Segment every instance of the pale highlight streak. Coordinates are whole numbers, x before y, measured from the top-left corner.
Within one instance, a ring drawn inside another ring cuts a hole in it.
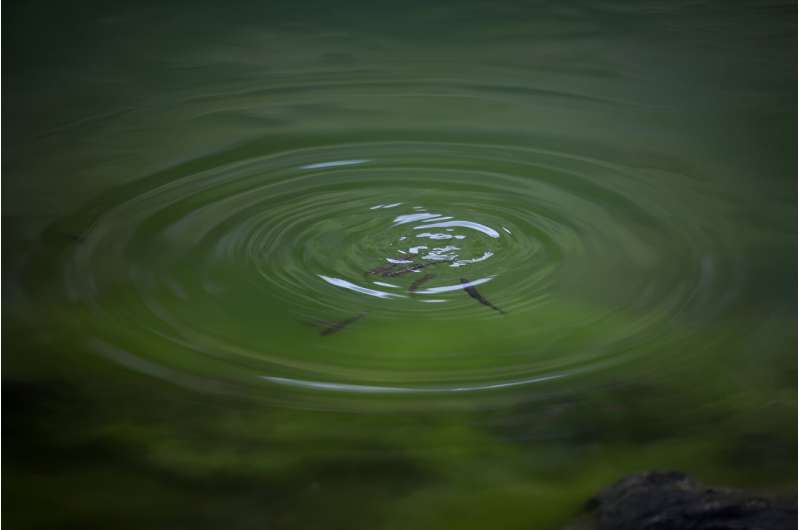
[[[480,391],[501,389],[542,382],[561,378],[570,375],[567,373],[557,373],[557,374],[538,376],[520,380],[515,380],[506,382],[467,386],[419,387],[407,387],[364,385],[302,380],[290,378],[267,376],[259,376],[259,378],[278,384],[308,389],[343,392],[381,394],[449,393],[459,393]]]
[[[362,164],[368,162],[365,158],[360,160],[345,160],[325,162],[311,164],[300,166],[301,169],[315,169],[333,167],[356,165]]]

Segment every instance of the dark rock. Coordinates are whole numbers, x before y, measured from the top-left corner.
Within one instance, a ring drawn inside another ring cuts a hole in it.
[[[781,499],[755,496],[739,490],[708,487],[680,472],[668,471],[653,471],[629,476],[610,486],[588,501],[585,507],[587,513],[579,520],[564,530],[784,530],[797,529],[797,499]]]

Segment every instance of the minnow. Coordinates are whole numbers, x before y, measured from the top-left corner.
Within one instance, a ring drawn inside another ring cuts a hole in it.
[[[475,299],[481,304],[491,308],[495,310],[504,315],[507,313],[496,306],[483,297],[477,290],[474,286],[469,285],[465,285],[464,289],[470,297]],[[469,284],[469,280],[462,278],[460,280],[462,284]]]
[[[384,276],[397,266],[398,264],[391,263],[391,264],[381,266],[367,271],[367,274]]]
[[[390,271],[382,276],[389,277],[393,277],[398,276],[412,272],[416,272],[434,264],[435,263],[417,263],[419,264],[414,264],[400,270]]]
[[[385,277],[394,277],[421,270],[427,267],[439,264],[447,264],[452,263],[456,260],[439,260],[431,262],[421,263],[399,263],[392,263],[378,267],[367,272],[369,274],[379,275]],[[399,269],[396,268],[405,265],[409,265],[403,268]]]
[[[341,330],[359,320],[365,316],[365,313],[362,313],[350,318],[338,321],[325,323],[326,327],[320,330],[320,335],[325,336],[333,334]]]
[[[386,276],[394,269],[400,266],[410,263],[406,261],[405,263],[397,263],[393,262],[388,264],[377,267],[368,271],[367,270],[367,274]],[[400,256],[394,259],[397,261],[404,261],[406,258],[406,256]]]
[[[436,276],[434,274],[428,273],[414,281],[408,288],[408,292],[411,293],[415,292],[422,284],[430,280]]]

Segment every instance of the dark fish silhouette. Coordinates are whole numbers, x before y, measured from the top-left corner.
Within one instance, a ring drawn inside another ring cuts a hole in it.
[[[436,263],[416,263],[402,269],[391,271],[383,275],[389,277],[394,277],[399,276],[420,270],[435,264]]]
[[[418,271],[431,266],[439,264],[447,264],[452,263],[456,260],[451,259],[449,260],[440,260],[422,263],[391,263],[387,265],[383,265],[367,271],[367,274],[378,275],[384,277],[394,277]],[[402,256],[396,259],[405,261],[409,256]]]
[[[408,261],[408,256],[401,255],[393,259],[399,262],[400,261],[407,261],[404,263],[397,263],[391,262],[387,264],[382,265],[366,272],[369,274],[383,276],[389,276],[393,272],[399,267],[407,266],[411,264]]]
[[[477,290],[474,286],[466,285],[464,289],[470,297],[474,298],[481,304],[491,308],[505,316],[506,312],[496,306],[483,297]],[[460,280],[462,284],[469,284],[469,279],[461,278]]]
[[[320,335],[327,336],[338,332],[348,326],[364,317],[366,313],[361,313],[357,315],[344,320],[329,322],[320,322],[324,327],[320,331]]]
[[[387,275],[400,264],[392,263],[377,267],[366,272],[368,273],[366,274],[385,276]]]
[[[408,292],[412,293],[416,291],[421,285],[435,277],[435,274],[428,273],[414,281],[408,288]]]

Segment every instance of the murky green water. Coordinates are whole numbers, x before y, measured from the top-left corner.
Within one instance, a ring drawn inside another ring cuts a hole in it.
[[[14,527],[219,528],[558,528],[600,487],[632,471],[673,467],[717,484],[772,491],[796,489],[796,213],[796,5],[779,2],[646,2],[472,3],[454,5],[188,5],[10,6],[4,22],[3,267],[5,520]]]

